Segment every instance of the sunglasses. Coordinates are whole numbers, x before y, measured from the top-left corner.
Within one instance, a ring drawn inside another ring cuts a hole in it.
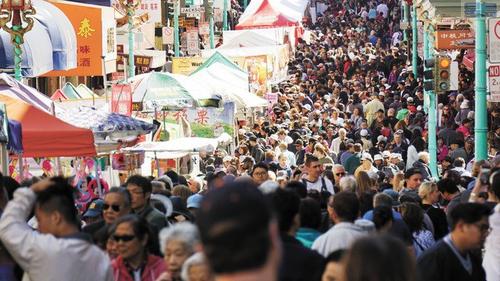
[[[135,236],[134,235],[113,235],[113,239],[117,242],[121,241],[126,242],[133,241],[131,240],[135,239]]]
[[[119,205],[117,205],[111,204],[113,205],[108,204],[104,203],[106,204],[103,204],[103,210],[107,210],[111,207],[112,210],[116,212],[119,212],[120,210],[121,209]]]
[[[343,176],[346,174],[344,173],[337,173],[334,175],[339,176]]]

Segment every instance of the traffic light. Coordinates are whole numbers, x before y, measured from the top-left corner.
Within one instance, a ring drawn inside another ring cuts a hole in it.
[[[444,55],[440,55],[437,57],[436,76],[436,93],[438,94],[442,94],[449,90],[450,88],[450,74],[451,60],[448,56]]]
[[[430,91],[434,90],[435,80],[434,82],[435,74],[435,61],[434,57],[429,59],[425,59],[424,62],[425,69],[423,75],[424,73],[424,90],[426,91]]]
[[[168,15],[169,17],[174,15],[174,3],[168,3],[167,1],[167,7]]]

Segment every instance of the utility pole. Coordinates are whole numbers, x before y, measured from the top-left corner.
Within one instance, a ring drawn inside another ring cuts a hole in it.
[[[412,26],[412,70],[415,78],[417,77],[417,73],[418,71],[417,67],[418,59],[417,45],[418,41],[418,33],[417,12],[417,8],[415,3],[413,3],[412,8],[413,6]]]
[[[487,129],[488,131],[487,122],[487,110],[486,87],[486,77],[487,73],[486,68],[486,24],[484,16],[484,5],[481,0],[476,0],[476,4],[475,41],[475,126],[474,130],[475,134],[475,161],[487,160],[488,158]]]
[[[429,120],[428,129],[428,149],[430,158],[429,161],[429,166],[433,178],[439,179],[439,176],[437,164],[437,112],[436,95],[434,90],[425,90],[425,94],[429,97],[429,103],[428,116]],[[424,61],[430,60],[434,58],[433,43],[432,37],[434,30],[430,23],[426,22],[424,29],[424,36],[423,40],[424,48]],[[424,64],[424,72],[431,69]],[[434,84],[437,81],[433,81]]]
[[[175,57],[179,57],[180,56],[179,47],[179,16],[180,10],[179,5],[179,0],[175,0],[174,3],[174,53]]]

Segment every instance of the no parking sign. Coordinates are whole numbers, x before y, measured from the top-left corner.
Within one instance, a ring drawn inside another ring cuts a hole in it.
[[[489,32],[488,37],[488,52],[489,62],[492,63],[500,63],[500,18],[489,18],[488,21],[488,28]]]

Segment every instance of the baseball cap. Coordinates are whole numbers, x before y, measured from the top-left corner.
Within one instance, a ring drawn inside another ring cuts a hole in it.
[[[201,200],[202,202],[203,196],[200,194],[195,194],[188,197],[187,202],[187,207],[188,209],[192,208],[196,208],[196,209],[200,208]]]
[[[104,201],[101,199],[96,199],[90,203],[90,205],[87,210],[84,214],[83,217],[85,218],[89,218],[101,216],[103,211]]]
[[[382,155],[378,154],[374,155],[374,161],[380,160],[384,160],[383,159]]]
[[[297,139],[295,142],[295,145],[303,145],[303,141],[301,139]]]
[[[361,161],[366,160],[370,160],[368,161],[373,162],[373,160],[370,154],[368,153],[363,153],[361,159]]]

